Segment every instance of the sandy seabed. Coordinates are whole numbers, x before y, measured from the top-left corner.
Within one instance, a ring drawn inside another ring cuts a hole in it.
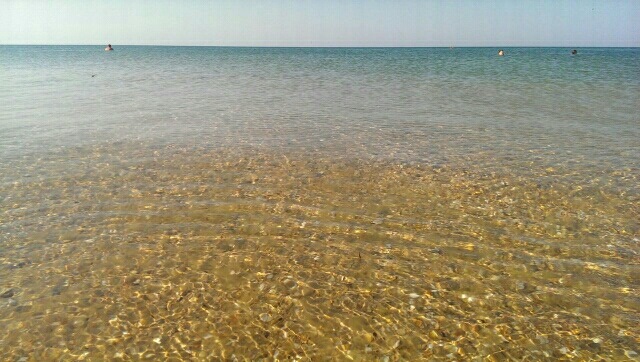
[[[640,197],[637,169],[613,169],[596,174],[549,167],[511,173],[508,168],[447,164],[439,165],[325,158],[314,155],[255,150],[126,149],[76,148],[39,157],[27,156],[3,164],[0,191],[0,357],[4,360],[29,361],[58,360],[391,360],[638,360],[640,339]]]

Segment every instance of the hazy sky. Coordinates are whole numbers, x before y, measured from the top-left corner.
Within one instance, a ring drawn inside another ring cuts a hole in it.
[[[0,44],[96,44],[219,45],[293,46],[534,46],[640,46],[640,0],[233,0],[0,0]]]

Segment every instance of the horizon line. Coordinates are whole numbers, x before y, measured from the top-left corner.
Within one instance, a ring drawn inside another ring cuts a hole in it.
[[[207,47],[230,48],[640,48],[640,45],[577,45],[573,46],[565,45],[458,45],[460,46],[452,45],[182,45],[160,44],[122,44],[110,43],[118,46],[137,46],[160,47]],[[101,44],[58,44],[16,43],[0,43],[0,46],[91,46],[102,47],[109,43]]]

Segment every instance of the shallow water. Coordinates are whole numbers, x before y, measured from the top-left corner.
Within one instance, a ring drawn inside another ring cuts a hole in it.
[[[0,357],[9,360],[205,360],[316,359],[393,360],[636,360],[640,351],[640,203],[637,106],[640,92],[638,76],[629,66],[638,63],[637,50],[620,50],[617,57],[600,49],[580,50],[580,58],[570,58],[561,49],[507,49],[508,59],[494,59],[492,49],[433,50],[163,49],[168,64],[161,63],[158,48],[117,48],[111,61],[85,47],[0,47],[0,62],[9,63],[9,73],[0,73],[0,93],[12,101],[0,104],[0,312]],[[115,83],[94,82],[79,71],[88,64],[109,71]],[[516,83],[488,81],[497,74]],[[495,71],[496,62],[504,62],[510,71]],[[57,86],[48,83],[45,73],[63,83]],[[571,70],[568,62],[580,63],[583,69]],[[431,78],[439,87],[423,83]]]

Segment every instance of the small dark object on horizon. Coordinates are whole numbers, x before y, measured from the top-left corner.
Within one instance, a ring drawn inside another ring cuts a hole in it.
[[[578,53],[576,49],[573,49],[571,52],[572,55],[576,55]]]

